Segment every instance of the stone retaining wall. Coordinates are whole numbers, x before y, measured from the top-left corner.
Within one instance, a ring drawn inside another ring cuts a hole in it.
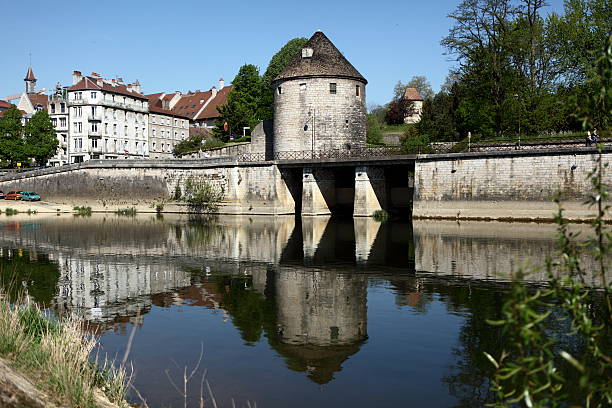
[[[424,156],[419,158],[415,166],[415,186],[413,216],[420,217],[484,218],[551,218],[557,207],[550,198],[559,193],[571,212],[570,216],[582,217],[593,212],[581,204],[588,196],[591,190],[591,184],[588,174],[595,167],[598,154],[591,149],[576,149],[570,152],[555,150],[545,152],[492,153],[461,154],[440,156]],[[612,183],[612,175],[608,170],[604,177],[604,182],[608,184]],[[611,163],[612,155],[603,153],[603,163]]]

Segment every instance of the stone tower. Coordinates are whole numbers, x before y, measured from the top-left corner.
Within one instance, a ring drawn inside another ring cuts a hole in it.
[[[35,93],[36,84],[37,80],[33,73],[32,67],[30,65],[27,72],[27,73],[24,79],[25,83],[26,94],[30,94]]]
[[[301,51],[274,80],[274,153],[277,158],[283,158],[283,152],[300,151],[314,153],[333,150],[347,150],[364,147],[366,142],[366,123],[365,88],[367,81],[351,64],[322,32],[317,31],[304,46]]]

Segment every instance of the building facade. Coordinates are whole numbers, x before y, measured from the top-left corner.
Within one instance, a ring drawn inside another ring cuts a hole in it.
[[[319,151],[346,150],[366,147],[366,125],[365,88],[367,81],[350,63],[324,34],[319,31],[312,36],[299,53],[274,80],[274,152],[277,157],[281,157],[284,153],[297,151],[314,154]]]
[[[131,84],[124,84],[122,79],[112,80],[105,79],[94,73],[90,76],[84,76],[78,71],[73,71],[72,86],[67,89],[70,120],[69,129],[69,151],[70,163],[77,163],[93,159],[114,159],[149,158],[148,132],[149,114],[148,98],[141,93],[138,81]]]
[[[59,143],[56,155],[50,159],[48,164],[52,166],[58,166],[70,163],[69,162],[69,111],[67,97],[67,90],[62,88],[58,82],[55,92],[49,99],[47,110],[56,133]]]
[[[423,99],[422,97],[416,88],[406,88],[403,98],[408,101],[412,102],[412,109],[411,113],[404,118],[404,123],[409,124],[413,124],[419,122],[421,118],[423,106]]]
[[[173,111],[156,106],[152,106],[150,100],[149,113],[149,154],[151,159],[156,159],[173,158],[173,148],[181,141],[186,139],[189,135],[189,118],[181,115]]]

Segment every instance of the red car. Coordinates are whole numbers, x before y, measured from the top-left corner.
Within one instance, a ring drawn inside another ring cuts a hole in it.
[[[10,191],[5,195],[5,199],[8,200],[20,200],[21,198],[21,191]]]

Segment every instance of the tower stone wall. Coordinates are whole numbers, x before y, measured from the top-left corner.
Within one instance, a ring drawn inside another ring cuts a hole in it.
[[[274,152],[303,151],[324,151],[338,149],[365,148],[366,135],[365,82],[351,78],[313,77],[282,80],[275,82],[274,97]],[[335,94],[330,91],[331,84],[335,84]]]

